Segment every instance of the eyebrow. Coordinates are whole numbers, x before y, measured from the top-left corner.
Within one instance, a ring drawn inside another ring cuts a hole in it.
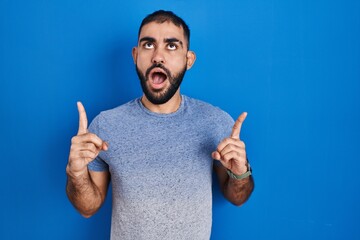
[[[164,41],[166,43],[178,43],[182,46],[180,47],[183,47],[183,42],[180,40],[176,38],[165,38]],[[140,43],[145,41],[146,42],[152,42],[150,43],[156,42],[155,38],[151,37],[144,37],[139,40]]]
[[[183,47],[183,42],[180,40],[176,38],[166,38],[164,41],[164,42],[169,43],[178,43],[182,46],[180,47]]]
[[[144,37],[140,39],[139,42],[144,42],[142,41],[151,42],[156,42],[155,38],[149,37]]]

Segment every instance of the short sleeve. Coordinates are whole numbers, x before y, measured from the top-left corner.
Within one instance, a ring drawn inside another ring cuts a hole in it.
[[[109,171],[109,167],[107,163],[101,158],[101,154],[99,154],[93,161],[88,164],[88,169],[92,171]],[[98,116],[94,118],[94,119],[91,123],[88,129],[89,131],[90,132],[95,134],[100,137],[101,135],[100,125],[101,123],[101,117],[99,114]]]

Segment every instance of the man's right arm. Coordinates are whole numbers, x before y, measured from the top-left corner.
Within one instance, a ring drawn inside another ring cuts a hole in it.
[[[80,213],[84,217],[88,218],[97,212],[105,200],[107,192],[109,181],[109,176],[110,176],[108,171],[101,172],[97,172],[89,171],[86,173],[77,177],[73,176],[69,171],[68,166],[66,171],[68,176],[66,189],[67,195],[69,199],[73,205]]]
[[[78,134],[72,138],[68,164],[67,163],[66,172],[68,177],[67,182],[66,191],[69,199],[77,210],[85,217],[91,217],[102,205],[105,199],[110,179],[110,175],[108,171],[102,172],[88,171],[88,164],[96,158],[101,151],[106,151],[108,147],[107,143],[102,140],[96,135],[88,132],[87,127],[87,119],[85,110],[82,104],[79,101],[78,105],[79,117],[79,127]]]

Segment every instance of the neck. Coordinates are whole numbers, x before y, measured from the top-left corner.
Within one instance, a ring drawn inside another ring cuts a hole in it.
[[[154,104],[149,101],[144,94],[143,97],[142,95],[141,101],[144,106],[151,111],[156,113],[167,114],[175,112],[179,109],[182,100],[180,95],[179,88],[178,90],[170,100],[163,104]]]

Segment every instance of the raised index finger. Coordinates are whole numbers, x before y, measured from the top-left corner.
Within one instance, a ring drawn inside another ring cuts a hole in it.
[[[238,118],[234,124],[231,135],[231,138],[240,139],[240,133],[242,125],[247,116],[247,112],[243,112]]]
[[[78,135],[84,134],[88,132],[87,130],[88,124],[88,122],[86,112],[84,107],[81,102],[77,102],[77,106],[79,114],[79,122]]]

